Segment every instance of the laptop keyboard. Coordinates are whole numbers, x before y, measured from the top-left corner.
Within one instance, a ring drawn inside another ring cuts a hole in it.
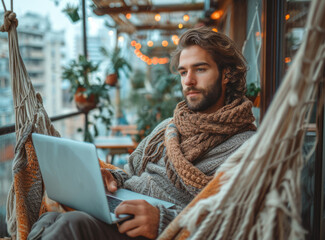
[[[122,200],[112,197],[108,195],[106,195],[109,207],[109,211],[112,213],[114,213],[115,209],[122,201]]]

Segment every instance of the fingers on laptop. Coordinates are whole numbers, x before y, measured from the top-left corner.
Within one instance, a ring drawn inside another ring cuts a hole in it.
[[[129,201],[124,201],[116,208],[115,213],[118,217],[119,214],[130,214],[134,215],[134,218],[126,221],[119,225],[118,228],[121,233],[126,233],[128,236],[133,237],[140,236],[144,236],[151,239],[155,239],[157,235],[159,223],[160,214],[159,209],[151,205],[144,200],[127,200]]]
[[[101,173],[103,178],[104,183],[106,187],[109,192],[115,192],[117,189],[117,183],[113,176],[109,171],[105,169],[101,169]]]

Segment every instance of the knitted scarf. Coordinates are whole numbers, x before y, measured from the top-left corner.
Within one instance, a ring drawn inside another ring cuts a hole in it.
[[[200,190],[206,186],[208,182],[212,180],[213,176],[206,175],[193,165],[193,162],[211,149],[225,141],[231,137],[242,132],[249,131],[255,131],[256,127],[253,123],[255,119],[251,111],[252,105],[251,101],[245,98],[235,100],[231,103],[223,107],[214,113],[208,114],[191,111],[187,106],[185,101],[180,102],[175,109],[173,118],[169,124],[151,139],[145,150],[145,156],[140,174],[144,171],[148,162],[157,162],[163,155],[164,149],[166,149],[165,161],[168,178],[172,181],[175,186],[179,188],[194,188]]]

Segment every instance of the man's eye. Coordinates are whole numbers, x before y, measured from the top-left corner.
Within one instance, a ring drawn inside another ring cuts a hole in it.
[[[185,76],[186,75],[186,71],[181,72],[180,73],[179,72],[180,76]]]
[[[204,68],[197,68],[197,72],[203,72],[207,69]]]

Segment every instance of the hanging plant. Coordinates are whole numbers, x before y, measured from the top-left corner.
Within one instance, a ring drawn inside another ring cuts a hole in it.
[[[74,99],[77,107],[80,111],[87,113],[91,110],[95,108],[99,109],[99,113],[92,116],[97,120],[93,122],[86,120],[86,126],[84,130],[84,141],[93,142],[94,137],[93,137],[89,129],[89,125],[93,127],[94,136],[98,136],[98,129],[95,122],[99,119],[108,129],[111,124],[111,119],[112,113],[109,94],[109,86],[102,81],[98,78],[91,81],[90,77],[91,73],[95,73],[98,69],[98,64],[94,64],[93,62],[87,60],[85,56],[80,55],[78,59],[71,61],[69,65],[63,68],[62,78],[69,81],[71,86],[70,91],[73,95],[71,99]],[[83,129],[78,129],[78,131],[83,131]]]
[[[78,11],[79,11],[79,7],[77,6],[75,6],[71,4],[67,3],[66,7],[61,11],[65,13],[69,16],[69,17],[73,23],[74,23],[80,20],[80,17]]]
[[[116,47],[112,52],[110,52],[106,49],[103,47],[101,47],[100,50],[103,55],[108,58],[109,62],[108,66],[106,68],[106,83],[111,86],[115,86],[118,80],[120,75],[120,71],[124,72],[124,73],[127,77],[132,69],[132,68],[125,58],[121,56],[121,52],[120,48]]]

